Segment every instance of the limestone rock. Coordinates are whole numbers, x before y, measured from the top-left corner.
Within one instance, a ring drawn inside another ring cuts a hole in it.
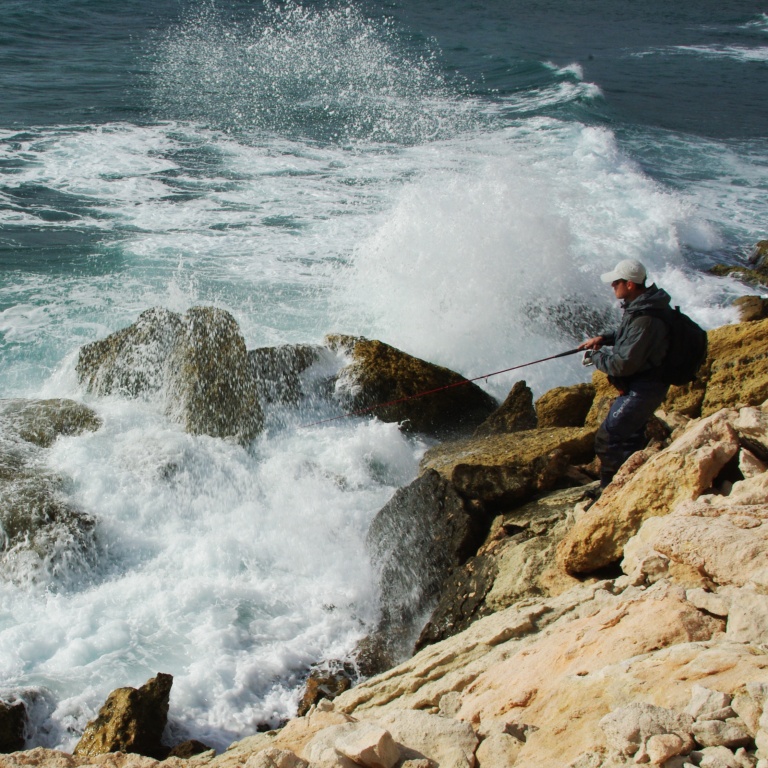
[[[159,759],[167,755],[168,749],[161,744],[161,737],[167,721],[170,692],[173,680],[171,675],[160,673],[138,689],[128,687],[115,689],[102,707],[96,720],[89,723],[74,750],[73,755],[89,756],[121,751],[139,754]]]
[[[709,415],[720,409],[740,404],[747,405],[759,405],[768,398],[768,319],[760,321],[717,328],[708,333],[709,352],[704,374],[706,382],[706,393],[702,406],[702,415]]]
[[[484,529],[485,519],[472,506],[467,504],[436,471],[427,471],[407,487],[399,489],[388,503],[377,514],[371,524],[366,541],[366,546],[379,581],[382,619],[376,632],[384,646],[384,656],[396,661],[410,653],[420,629],[424,614],[436,601],[439,588],[451,570],[465,561],[477,547]]]
[[[533,404],[533,393],[523,380],[515,383],[504,402],[478,427],[474,434],[476,437],[535,429],[537,425],[537,414]]]
[[[382,421],[400,423],[405,430],[436,436],[444,436],[455,433],[467,434],[479,426],[497,407],[497,401],[474,383],[465,383],[464,377],[446,368],[426,362],[379,341],[340,335],[326,336],[326,346],[335,351],[345,351],[352,361],[340,372],[337,387],[348,410],[356,411],[387,403],[385,407],[377,407],[370,412]],[[442,390],[427,397],[408,399],[415,395],[438,389]]]
[[[734,300],[733,304],[738,307],[739,313],[739,319],[741,323],[749,322],[764,319],[768,316],[768,300],[759,296],[752,295],[750,296],[741,296]]]
[[[353,723],[348,726],[339,726],[346,729],[335,739],[335,747],[337,751],[357,764],[372,768],[391,768],[400,759],[400,751],[389,732],[378,726],[368,723]]]
[[[101,395],[113,394],[159,399],[169,417],[179,421],[189,433],[250,440],[262,429],[262,414],[256,391],[256,385],[243,338],[233,317],[225,311],[212,307],[193,307],[184,316],[159,308],[150,309],[141,314],[136,323],[103,339],[81,348],[77,368],[79,379],[89,392]]]
[[[596,394],[596,388],[594,384],[583,383],[567,387],[557,387],[548,391],[537,400],[535,406],[539,427],[583,427]]]
[[[269,748],[251,755],[244,764],[244,768],[307,768],[309,764],[289,750],[283,750],[275,748]]]
[[[474,754],[478,744],[478,738],[469,723],[419,711],[406,710],[379,715],[377,713],[365,718],[387,730],[395,741],[402,745],[402,755],[407,759],[427,758],[442,768],[474,768],[475,761]]]
[[[660,553],[672,562],[689,567],[713,585],[726,585],[743,586],[749,581],[768,587],[768,513],[764,507],[756,505],[740,505],[726,497],[706,496],[694,501],[685,502],[677,506],[672,514],[666,517],[646,520],[637,535],[627,543],[622,567],[626,573],[632,573],[643,558],[650,552]]]
[[[630,476],[624,485],[611,492],[611,485],[596,502],[575,524],[558,547],[558,563],[569,573],[587,573],[620,560],[624,545],[637,532],[644,520],[653,517],[667,515],[679,501],[695,499],[711,486],[712,482],[722,468],[738,451],[739,445],[734,428],[730,422],[731,412],[723,411],[693,425],[667,448],[652,457]]]
[[[753,738],[744,725],[737,717],[729,721],[715,720],[698,720],[693,724],[692,729],[695,739],[701,746],[708,747],[724,746],[730,748],[747,746],[753,743]]]
[[[91,408],[72,400],[64,399],[34,400],[13,399],[0,401],[0,430],[5,433],[10,432],[15,433],[24,440],[40,447],[49,447],[59,435],[76,435],[89,431],[95,431],[101,427],[101,420]]]
[[[26,708],[23,702],[11,702],[0,701],[0,753],[9,753],[24,749],[25,742],[25,733],[27,722],[27,715]]]
[[[768,595],[758,593],[752,589],[742,588],[733,591],[731,596],[726,635],[731,641],[738,642],[760,644],[768,643]]]
[[[595,370],[592,376],[592,385],[594,388],[594,395],[592,404],[585,420],[585,426],[590,427],[598,427],[606,417],[610,408],[612,401],[617,397],[618,393],[616,389],[609,381],[607,376],[602,372]]]
[[[701,715],[723,709],[731,704],[732,697],[719,691],[715,691],[700,685],[696,684],[692,687],[691,700],[685,711],[695,719],[699,719]]]
[[[482,439],[475,438],[444,443],[428,450],[422,459],[421,470],[434,469],[453,485],[462,496],[479,501],[491,507],[526,500],[536,494],[552,489],[563,476],[570,464],[586,463],[594,454],[594,430],[587,428],[548,428],[503,435],[497,435]]]
[[[652,736],[670,734],[678,737],[677,749],[669,757],[691,751],[694,745],[691,733],[694,722],[692,717],[684,713],[678,713],[673,710],[645,703],[636,702],[615,710],[600,720],[600,726],[605,734],[609,747],[621,756],[628,757],[635,756],[636,762],[644,762],[636,756],[638,752],[646,750],[646,743]],[[657,742],[654,746],[655,750],[662,746]]]

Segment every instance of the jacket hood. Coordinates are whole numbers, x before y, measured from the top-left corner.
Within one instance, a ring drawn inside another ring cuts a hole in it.
[[[671,297],[664,289],[658,288],[655,284],[651,284],[646,291],[629,304],[624,303],[623,307],[626,312],[631,313],[642,312],[651,309],[665,309],[670,305]]]

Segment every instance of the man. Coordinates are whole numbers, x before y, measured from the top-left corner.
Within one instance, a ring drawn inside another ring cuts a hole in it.
[[[645,429],[647,422],[666,397],[668,386],[659,379],[659,368],[669,347],[669,330],[666,324],[658,315],[669,306],[671,296],[654,284],[646,286],[646,268],[638,261],[629,259],[619,262],[612,271],[601,275],[602,281],[611,284],[616,298],[622,300],[623,315],[619,328],[589,339],[580,345],[579,349],[586,350],[596,368],[606,374],[619,392],[595,437],[595,450],[601,462],[600,481],[601,489],[608,485],[619,468],[630,455],[646,446]]]

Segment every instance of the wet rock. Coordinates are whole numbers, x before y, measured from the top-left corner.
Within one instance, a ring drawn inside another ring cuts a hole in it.
[[[17,584],[44,583],[54,588],[77,580],[95,566],[98,556],[98,544],[96,536],[96,519],[75,508],[64,499],[64,481],[60,478],[42,473],[36,474],[30,472],[26,476],[23,472],[14,480],[0,480],[0,576]]]
[[[577,583],[556,569],[556,546],[570,526],[569,517],[575,503],[584,498],[584,489],[575,488],[553,492],[496,517],[485,543],[476,556],[471,558],[464,565],[453,570],[441,588],[439,601],[417,642],[416,649],[444,639],[464,630],[473,622],[483,616],[504,609],[525,598],[558,594]]]
[[[533,403],[533,393],[523,380],[515,383],[501,406],[488,417],[477,429],[473,435],[476,437],[535,429],[537,425],[537,418]]]
[[[170,692],[173,680],[172,675],[160,673],[138,689],[129,687],[115,689],[102,707],[96,720],[89,723],[72,754],[80,756],[90,756],[114,752],[135,753],[157,759],[164,759],[170,750],[161,743],[162,734],[167,722]]]
[[[0,753],[10,753],[25,749],[25,732],[27,724],[27,711],[23,702],[12,703],[0,701]]]
[[[464,377],[446,368],[426,362],[379,341],[343,335],[331,335],[325,338],[329,349],[347,354],[352,360],[339,374],[337,389],[347,410],[358,411],[373,408],[370,412],[382,421],[400,423],[405,430],[441,437],[453,434],[469,434],[496,410],[498,402],[474,383],[465,383]],[[409,399],[418,394],[438,390],[428,396]],[[384,403],[392,403],[383,407],[373,407]]]
[[[260,432],[263,420],[252,369],[242,336],[235,320],[228,312],[212,307],[193,307],[183,316],[161,308],[153,308],[142,313],[136,323],[103,339],[81,348],[77,368],[79,379],[89,392],[100,395],[114,394],[129,397],[141,397],[160,400],[168,416],[180,423],[190,433],[249,440]]]
[[[467,504],[437,472],[427,471],[408,486],[398,490],[390,501],[377,513],[369,529],[366,545],[379,580],[380,592],[381,620],[375,633],[377,641],[368,640],[368,656],[372,662],[378,655],[383,663],[389,658],[398,660],[410,653],[422,624],[424,615],[434,605],[440,588],[450,571],[462,563],[475,551],[485,532],[486,520],[482,512]]]
[[[535,405],[539,427],[583,427],[590,411],[597,391],[594,384],[584,383],[566,387],[557,387],[548,391],[537,400]]]
[[[547,428],[494,436],[447,442],[428,450],[422,460],[421,470],[434,469],[453,485],[460,494],[468,499],[477,500],[491,508],[522,502],[537,494],[553,489],[565,476],[569,465],[588,462],[594,456],[594,430],[587,428]]]
[[[249,364],[255,380],[260,403],[276,403],[284,405],[296,405],[309,394],[305,389],[301,376],[320,360],[327,351],[322,347],[304,344],[259,348],[248,351]]]
[[[728,265],[722,264],[713,266],[709,271],[713,275],[725,277],[734,277],[751,286],[763,286],[768,285],[768,274],[759,269],[752,269],[739,265]]]
[[[749,262],[759,269],[766,269],[766,262],[768,259],[768,240],[762,240],[757,242],[750,253],[748,260]]]
[[[351,687],[354,679],[354,671],[346,664],[337,669],[323,668],[313,668],[306,682],[304,692],[298,706],[297,716],[301,717],[307,713],[312,706],[316,704],[322,699],[332,700]]]
[[[192,739],[180,743],[173,747],[168,754],[168,757],[175,757],[183,759],[188,759],[196,755],[211,751],[212,748],[197,740]]]
[[[49,447],[58,436],[78,435],[85,432],[98,430],[101,426],[101,420],[91,408],[72,400],[64,399],[34,400],[22,399],[0,400],[0,430],[5,433],[14,433],[24,440],[40,447]]]

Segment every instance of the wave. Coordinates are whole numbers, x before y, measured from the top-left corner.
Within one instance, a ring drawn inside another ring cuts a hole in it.
[[[435,51],[424,50],[420,55],[403,44],[393,23],[386,20],[371,21],[355,6],[313,8],[290,2],[283,5],[267,2],[264,11],[246,24],[229,21],[211,5],[195,11],[181,24],[171,29],[158,44],[153,69],[154,110],[163,119],[193,120],[228,131],[243,133],[256,131],[342,143],[359,139],[407,144],[448,136],[477,123],[478,116],[461,103],[457,90],[440,71]]]

